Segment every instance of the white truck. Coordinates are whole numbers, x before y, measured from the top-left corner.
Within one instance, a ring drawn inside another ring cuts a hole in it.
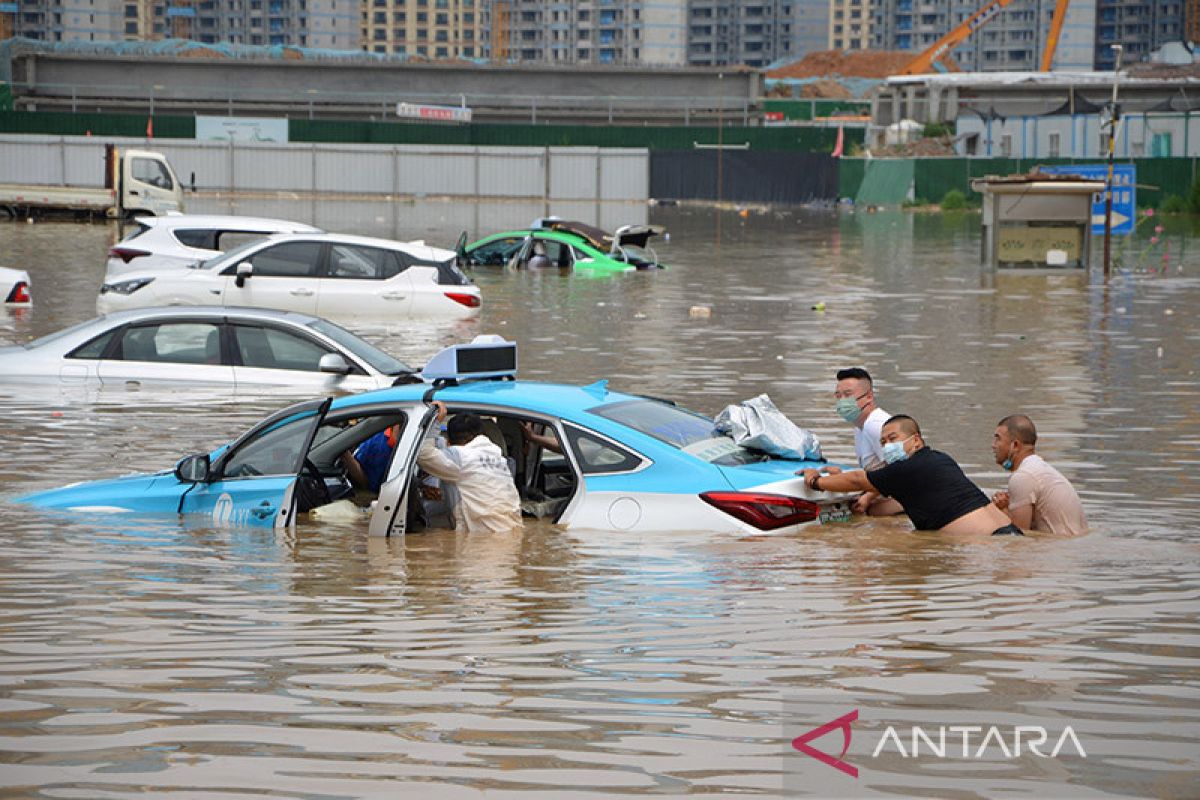
[[[102,214],[109,218],[128,217],[138,214],[161,215],[184,209],[182,186],[166,157],[158,152],[132,149],[121,151],[114,145],[105,145],[105,178],[103,187],[0,183],[0,212],[14,218],[49,212],[72,212],[78,215]]]

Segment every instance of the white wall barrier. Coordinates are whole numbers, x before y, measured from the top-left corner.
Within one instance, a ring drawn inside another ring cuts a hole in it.
[[[102,186],[104,179],[104,144],[164,152],[184,185],[203,192],[319,194],[410,197],[433,196],[498,199],[510,198],[564,201],[645,201],[649,195],[649,152],[646,148],[528,147],[227,142],[111,137],[85,137],[0,134],[0,183]]]

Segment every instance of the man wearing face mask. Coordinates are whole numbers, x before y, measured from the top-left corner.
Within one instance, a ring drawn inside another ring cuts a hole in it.
[[[917,530],[936,530],[953,534],[996,535],[1024,535],[1005,514],[992,504],[980,489],[966,477],[957,463],[948,455],[926,446],[916,420],[906,415],[894,415],[883,424],[880,440],[886,465],[877,469],[842,472],[835,467],[827,467],[825,474],[813,469],[802,470],[806,485],[815,491],[847,492],[860,491],[878,493],[899,500]]]
[[[1008,490],[993,495],[993,503],[1010,517],[1015,524],[1023,528],[1049,532],[1062,536],[1075,536],[1087,533],[1088,527],[1080,499],[1069,481],[1057,470],[1045,462],[1035,451],[1037,432],[1032,420],[1024,415],[1010,415],[999,422],[994,433],[992,446],[996,463],[1012,473],[1009,479]]]
[[[881,441],[882,426],[890,415],[877,405],[871,375],[864,368],[854,367],[840,370],[836,374],[837,383],[835,387],[836,413],[845,421],[854,425],[855,450],[859,466],[866,471],[885,466]],[[853,504],[853,511],[874,516],[897,514],[903,511],[900,502],[871,491],[860,495]]]

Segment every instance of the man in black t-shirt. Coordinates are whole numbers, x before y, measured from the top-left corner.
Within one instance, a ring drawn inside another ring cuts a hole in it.
[[[824,474],[814,469],[802,469],[806,485],[815,491],[851,492],[856,491],[871,491],[898,500],[918,530],[938,530],[951,533],[1003,535],[1008,534],[1023,535],[1005,514],[995,507],[975,484],[969,480],[951,456],[926,446],[916,421],[905,415],[895,415],[886,421],[881,430],[881,442],[887,465],[876,470],[843,472],[838,467],[827,467]]]

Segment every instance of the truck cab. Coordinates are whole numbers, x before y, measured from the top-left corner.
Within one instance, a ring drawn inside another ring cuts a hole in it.
[[[158,152],[132,149],[119,154],[115,147],[107,152],[106,157],[109,161],[109,181],[114,174],[113,160],[117,161],[117,178],[119,185],[115,187],[108,183],[106,188],[117,188],[119,193],[117,207],[111,213],[130,215],[137,213],[148,213],[159,217],[171,211],[183,211],[182,187],[170,164],[164,155]]]

